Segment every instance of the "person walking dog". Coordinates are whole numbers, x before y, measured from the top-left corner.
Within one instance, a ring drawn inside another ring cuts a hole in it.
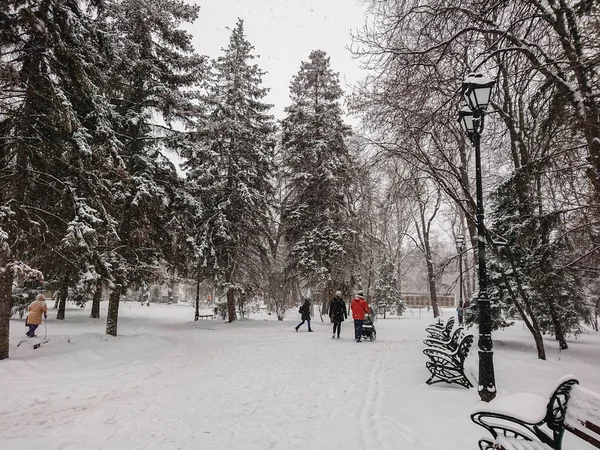
[[[351,303],[350,307],[352,311],[352,315],[354,320],[355,338],[356,342],[361,342],[363,324],[364,322],[365,316],[369,311],[369,307],[366,301],[363,296],[363,291],[359,290],[356,295],[353,299]]]
[[[47,306],[44,295],[40,293],[36,297],[36,299],[29,305],[28,309],[29,313],[26,319],[26,325],[28,325],[29,331],[25,334],[29,337],[36,337],[35,332],[38,327],[42,322],[42,313],[45,319],[47,316]]]
[[[338,290],[335,295],[330,304],[329,309],[329,316],[333,325],[333,332],[332,339],[340,339],[341,324],[347,317],[346,305],[343,300],[341,291]]]
[[[310,321],[311,320],[310,311],[310,303],[309,299],[306,299],[303,305],[299,308],[299,312],[301,315],[301,320],[302,320],[295,328],[295,329],[297,333],[299,329],[305,322],[305,320],[308,324],[308,330],[309,332],[313,332]]]

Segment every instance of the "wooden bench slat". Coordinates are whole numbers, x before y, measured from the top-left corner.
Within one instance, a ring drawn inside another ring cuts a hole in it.
[[[600,426],[597,425],[589,421],[585,421],[587,422],[583,425],[587,428],[591,430],[600,436]]]
[[[596,439],[593,437],[576,428],[574,428],[570,426],[564,426],[567,430],[581,439],[591,444],[597,448],[600,448],[600,440]],[[599,429],[596,425],[592,424],[590,424],[595,428]],[[586,428],[589,428],[587,424],[588,423],[584,424]]]
[[[565,428],[575,435],[596,447],[600,449],[600,395],[579,385],[575,385],[571,390],[570,398],[566,409]]]

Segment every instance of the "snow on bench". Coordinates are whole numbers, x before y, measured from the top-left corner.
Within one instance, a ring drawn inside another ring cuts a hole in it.
[[[578,381],[571,375],[562,378],[548,401],[535,394],[518,394],[500,399],[493,403],[494,410],[478,411],[471,415],[472,421],[488,430],[492,436],[492,440],[484,438],[479,441],[479,449],[484,450],[498,449],[507,450],[561,450],[564,432],[568,431],[600,449],[600,395],[580,386]]]
[[[498,437],[495,442],[496,448],[507,450],[552,450],[552,447],[544,443],[537,441],[529,441],[522,439],[503,437]]]
[[[569,400],[564,423],[567,430],[598,448],[600,448],[600,395],[596,393],[578,385],[574,385],[571,391],[571,395]]]

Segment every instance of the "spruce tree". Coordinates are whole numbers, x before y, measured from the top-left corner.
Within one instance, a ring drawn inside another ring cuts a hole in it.
[[[567,335],[580,333],[582,323],[590,318],[590,305],[584,295],[582,281],[567,263],[573,256],[564,238],[563,225],[560,220],[560,215],[553,212],[545,213],[542,207],[534,209],[520,201],[518,189],[522,191],[518,176],[513,176],[505,181],[492,196],[491,215],[491,231],[502,238],[507,244],[497,248],[495,257],[490,262],[490,292],[495,311],[494,318],[496,326],[504,326],[506,315],[520,315],[538,342],[543,333],[553,333],[562,349],[568,349]]]
[[[254,48],[245,37],[242,19],[238,21],[231,34],[228,47],[223,50],[223,55],[213,61],[211,77],[206,86],[205,94],[201,99],[206,112],[198,118],[194,141],[183,153],[189,186],[201,202],[203,209],[203,219],[196,235],[196,241],[199,250],[197,268],[200,277],[210,277],[227,292],[228,318],[230,322],[236,319],[235,302],[235,293],[242,290],[244,274],[255,264],[260,253],[266,228],[265,220],[272,195],[272,161],[274,122],[268,112],[271,106],[262,102],[268,90],[262,86],[263,71],[253,61],[256,57],[253,53]]]
[[[382,312],[385,319],[388,312],[393,314],[402,315],[406,306],[401,294],[401,287],[399,281],[396,276],[396,269],[392,261],[388,258],[384,257],[383,261],[378,271],[377,278],[373,287],[374,293],[374,304],[378,309],[377,313]]]
[[[104,32],[98,19],[103,13],[101,1],[92,1],[84,8],[74,0],[10,1],[4,3],[0,19],[0,52],[4,55],[0,72],[0,193],[0,267],[29,265],[41,269],[47,278],[54,279],[81,271],[81,262],[97,244],[99,228],[112,222],[105,206],[112,200],[103,193],[108,163],[118,147],[111,125],[112,111],[102,91],[106,83]],[[8,356],[8,324],[13,270],[3,271],[0,285],[0,359]]]
[[[282,148],[285,155],[285,168],[288,181],[289,198],[284,215],[286,238],[292,247],[289,267],[316,281],[324,279],[329,280],[327,291],[331,291],[334,284],[339,284],[340,280],[332,280],[332,274],[341,264],[351,233],[349,226],[347,194],[352,175],[351,170],[352,165],[346,142],[351,130],[343,121],[340,103],[343,93],[339,83],[339,77],[330,67],[330,59],[323,50],[311,51],[308,62],[302,62],[299,72],[292,79],[290,86],[290,96],[292,103],[284,110],[287,114],[282,123]]]
[[[112,78],[109,93],[117,115],[114,124],[122,145],[113,187],[120,194],[110,209],[116,220],[116,239],[106,243],[106,258],[111,264],[111,277],[107,334],[116,335],[119,299],[128,287],[160,277],[164,262],[172,271],[174,262],[185,258],[177,231],[183,227],[182,209],[187,203],[182,181],[178,176],[174,165],[166,158],[165,153],[169,147],[179,147],[182,135],[171,126],[175,121],[185,121],[191,105],[188,93],[199,80],[203,69],[203,58],[194,54],[191,35],[178,27],[184,22],[192,22],[197,16],[199,7],[172,0],[149,2],[137,0],[112,1],[108,20],[112,27],[112,40],[113,55],[111,67]]]

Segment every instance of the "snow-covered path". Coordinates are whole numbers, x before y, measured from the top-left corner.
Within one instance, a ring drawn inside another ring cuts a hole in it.
[[[40,350],[13,348],[11,360],[1,363],[0,448],[5,449],[268,449],[454,449],[476,448],[476,440],[485,432],[470,423],[469,412],[481,405],[475,390],[443,385],[427,386],[422,343],[424,326],[432,320],[402,319],[377,321],[378,341],[356,344],[352,339],[351,323],[345,322],[341,340],[330,340],[330,324],[314,323],[315,333],[293,332],[293,321],[249,320],[227,325],[219,321],[192,322],[189,308],[157,305],[147,309],[136,305],[122,312],[118,340],[101,335],[102,325],[85,319],[86,311],[71,311],[72,322],[50,323],[48,328],[62,331]],[[534,354],[498,349],[499,382],[513,371],[505,365],[527,365],[529,371],[538,369]],[[558,377],[582,363],[578,360],[554,370],[533,384],[544,394]],[[469,359],[471,371],[476,373],[476,351]],[[15,333],[21,323],[14,320]]]

